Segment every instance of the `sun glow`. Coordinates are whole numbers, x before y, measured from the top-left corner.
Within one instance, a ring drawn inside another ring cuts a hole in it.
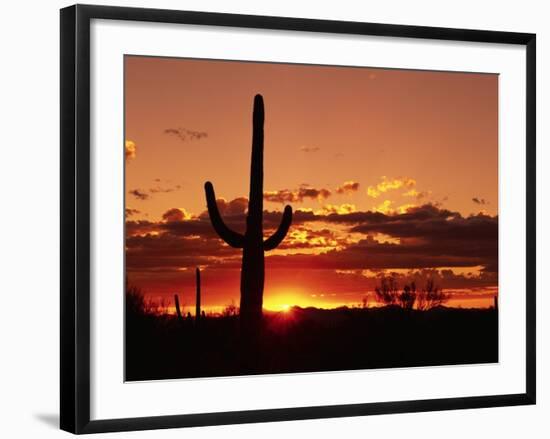
[[[272,293],[267,293],[264,300],[264,309],[271,311],[288,313],[295,306],[308,306],[310,302],[307,295],[302,292],[295,289],[281,289]]]

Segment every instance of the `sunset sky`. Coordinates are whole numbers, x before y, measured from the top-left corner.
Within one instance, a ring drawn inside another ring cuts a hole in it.
[[[213,311],[231,302],[238,304],[241,251],[230,248],[217,237],[208,220],[203,184],[212,180],[222,215],[235,230],[243,231],[249,184],[253,95],[262,94],[265,102],[264,227],[266,236],[278,226],[285,203],[294,207],[294,217],[289,233],[279,248],[266,254],[265,309],[279,310],[289,305],[328,307],[358,304],[366,293],[374,302],[373,290],[381,275],[394,272],[401,285],[414,278],[421,287],[429,276],[452,295],[451,306],[489,306],[498,289],[498,75],[200,60],[125,56],[126,256],[128,280],[155,300],[163,297],[169,303],[177,292],[188,311],[194,304],[194,268],[202,267],[203,305]]]

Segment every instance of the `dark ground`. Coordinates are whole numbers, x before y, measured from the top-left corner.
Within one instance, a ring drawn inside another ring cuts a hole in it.
[[[264,316],[263,329],[258,333],[257,348],[251,350],[248,341],[240,334],[238,317],[205,317],[196,325],[193,319],[178,320],[175,316],[149,315],[128,313],[126,320],[126,381],[197,377],[226,376],[381,368],[484,363],[498,362],[498,311],[494,309],[462,309],[441,307],[427,311],[409,311],[394,307],[364,309],[359,308],[330,310],[294,308],[286,313],[269,313]]]

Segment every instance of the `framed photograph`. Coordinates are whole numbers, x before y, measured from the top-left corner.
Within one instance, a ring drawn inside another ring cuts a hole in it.
[[[61,428],[74,433],[86,433],[535,404],[535,34],[163,10],[78,5],[61,11]]]

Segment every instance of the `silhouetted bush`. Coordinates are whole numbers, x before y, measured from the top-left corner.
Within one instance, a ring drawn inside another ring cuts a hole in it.
[[[393,276],[389,277],[383,276],[380,282],[380,286],[375,287],[375,292],[377,300],[381,303],[388,305],[393,305],[397,303],[399,299],[399,291],[396,279]]]
[[[127,286],[125,298],[125,303],[126,311],[127,315],[136,316],[148,314],[150,310],[144,297],[142,290],[137,287],[131,286]]]
[[[160,302],[153,301],[152,299],[145,299],[145,295],[141,289],[135,286],[127,285],[125,296],[125,307],[127,315],[132,316],[161,315],[167,313],[167,307],[163,298]]]
[[[449,300],[450,295],[445,293],[441,288],[435,285],[433,279],[428,279],[424,288],[417,296],[417,309],[422,310],[428,310],[442,305]]]
[[[417,297],[416,286],[414,282],[409,285],[405,285],[403,291],[399,296],[399,304],[403,309],[412,310],[414,306]]]
[[[225,317],[230,317],[238,315],[238,311],[239,311],[233,300],[232,300],[230,304],[226,305],[226,306],[222,311],[222,316]]]

